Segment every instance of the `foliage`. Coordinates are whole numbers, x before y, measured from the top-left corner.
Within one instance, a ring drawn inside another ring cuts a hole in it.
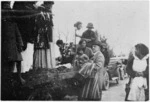
[[[103,37],[100,35],[99,34],[97,30],[96,33],[98,37],[98,34],[100,37],[99,38],[101,42],[102,47],[107,49],[110,59],[112,57],[114,57],[114,53],[113,48],[110,48],[110,46],[107,41],[108,40],[104,35]]]

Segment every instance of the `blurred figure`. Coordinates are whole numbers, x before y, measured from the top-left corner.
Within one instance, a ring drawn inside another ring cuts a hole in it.
[[[74,51],[75,53],[75,49],[74,46],[71,45],[70,46],[66,46],[68,45],[66,44],[61,40],[57,40],[57,42],[56,43],[59,48],[59,49],[61,56],[62,57],[58,57],[56,60],[60,61],[60,64],[65,64],[69,63],[72,64],[73,62],[73,60],[75,55]],[[70,47],[72,46],[72,48]]]
[[[89,57],[85,54],[84,53],[84,49],[82,47],[78,47],[77,52],[77,54],[75,58],[75,66],[74,66],[76,70],[79,70],[85,63],[89,61]]]
[[[103,54],[105,58],[105,62],[104,67],[105,67],[109,64],[110,58],[108,50],[107,45],[103,43],[104,44],[100,44],[103,45],[101,47],[101,51]]]
[[[76,46],[79,42],[81,38],[81,34],[80,31],[82,27],[82,22],[79,21],[75,23],[74,26],[75,28],[76,26],[75,33],[75,39],[76,41],[75,42]]]
[[[65,45],[62,40],[57,40],[57,42],[56,43],[59,48],[60,53],[63,57],[65,52],[65,50],[64,52],[65,48]]]
[[[149,99],[149,51],[148,47],[143,44],[140,43],[140,44],[135,45],[134,49],[130,54],[128,59],[127,68],[127,72],[130,78],[129,83],[130,91],[129,89],[128,96],[126,96],[126,100],[137,101],[144,101]]]
[[[21,76],[21,62],[23,59],[21,54],[23,45],[23,43],[21,35],[17,25],[12,19],[12,18],[8,17],[10,18],[6,18],[4,17],[7,16],[11,16],[8,12],[6,15],[2,15],[4,18],[2,21],[2,74],[8,74],[6,73],[12,74],[14,70],[15,64],[16,62],[17,72],[18,78],[21,83],[24,84],[25,82],[25,81]],[[10,2],[3,2],[2,5],[3,5],[2,9],[5,9],[10,10]],[[5,67],[8,66],[8,68]]]
[[[81,38],[85,40],[86,40],[87,44],[87,48],[88,47],[92,48],[92,45],[94,41],[97,41],[97,37],[94,31],[91,30],[94,28],[92,23],[88,23],[87,26],[88,29],[83,33]]]

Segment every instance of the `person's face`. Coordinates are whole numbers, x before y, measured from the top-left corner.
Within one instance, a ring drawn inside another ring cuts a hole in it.
[[[88,28],[88,30],[92,30],[92,28]]]
[[[81,45],[84,49],[86,46],[86,41],[83,41]]]
[[[96,51],[100,51],[100,49],[98,45],[93,45],[92,48],[93,53],[98,52]]]
[[[77,27],[78,31],[79,30],[82,28],[82,24],[79,24]]]
[[[82,55],[83,53],[82,49],[81,51],[80,49],[79,54]]]

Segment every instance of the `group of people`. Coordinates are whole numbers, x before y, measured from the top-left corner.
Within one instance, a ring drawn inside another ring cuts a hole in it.
[[[19,2],[17,1],[13,2],[7,1],[3,1],[1,7],[2,5],[2,20],[1,18],[2,29],[2,77],[7,77],[7,72],[10,77],[14,71],[15,65],[16,64],[18,80],[21,84],[25,84],[25,80],[21,77],[22,68],[26,69],[24,65],[21,62],[26,60],[25,59],[23,60],[22,51],[26,52],[27,44],[28,43],[34,43],[34,47],[33,64],[32,68],[35,70],[39,68],[51,68],[53,67],[51,51],[52,33],[53,22],[51,12],[52,5],[55,4],[51,1],[45,1],[40,5],[42,6],[38,5],[37,1],[31,2]],[[33,11],[32,13],[29,11]],[[42,9],[39,8],[43,7],[42,8]],[[27,13],[22,13],[25,12]]]
[[[74,52],[76,53],[71,53],[75,56],[74,57],[71,64],[72,64],[75,71],[76,71],[85,78],[85,82],[81,92],[79,94],[79,100],[101,100],[102,94],[102,88],[104,68],[105,60],[104,56],[101,51],[102,51],[102,47],[103,48],[100,41],[97,40],[97,36],[95,32],[92,29],[94,28],[92,23],[88,23],[87,28],[87,29],[81,36],[75,33],[76,37],[80,38],[80,40],[76,46],[75,44]],[[64,59],[66,58],[63,58],[63,54],[64,50],[63,49],[64,44],[62,44],[62,41],[58,40],[56,43],[59,47],[60,52],[62,56],[62,59]],[[79,30],[82,26],[82,24],[81,22],[77,22],[74,26]],[[77,42],[77,39],[76,40]]]
[[[82,55],[79,60],[80,67],[77,67],[80,69],[78,69],[80,74],[85,77],[85,83],[83,87],[83,90],[81,91],[80,100],[101,100],[102,90],[103,77],[104,73],[103,75],[104,69],[104,65],[105,59],[101,51],[100,46],[101,46],[99,41],[95,42],[91,45],[92,47],[92,51],[93,55],[92,57],[90,56],[85,57]],[[85,54],[88,52],[84,52]],[[84,40],[83,42],[85,43]]]
[[[73,64],[75,69],[80,74],[84,77],[85,77],[85,83],[80,94],[80,100],[101,100],[102,96],[102,85],[104,68],[109,62],[108,60],[107,62],[108,55],[107,57],[105,56],[109,54],[104,54],[105,51],[103,46],[102,46],[100,41],[98,41],[96,33],[91,30],[94,28],[92,23],[88,23],[87,28],[87,29],[82,35],[75,34],[77,39],[78,38],[80,39],[79,43],[76,38],[76,41],[78,44],[74,46],[71,44],[70,48],[72,49],[68,52],[67,52],[70,57],[69,61]],[[134,101],[138,100],[142,101],[150,99],[149,98],[149,62],[149,51],[148,47],[143,44],[139,44],[135,45],[133,51],[130,53],[126,69],[129,76],[129,89],[131,89],[127,92],[126,99],[126,100],[130,100]],[[26,82],[25,81],[21,76],[21,61],[23,60],[21,54],[23,43],[22,38],[17,26],[13,21],[8,19],[7,20],[3,19],[2,22],[2,67],[6,67],[3,65],[7,65],[8,69],[7,72],[8,72],[12,73],[14,68],[15,62],[16,64],[18,75],[18,79],[22,84]],[[65,58],[64,55],[65,48],[63,47],[65,46],[62,40],[58,40],[56,44],[60,47],[60,51],[63,58]],[[82,22],[78,22],[74,25],[76,28],[76,30],[80,30],[82,26]],[[6,72],[6,68],[4,72],[4,68],[2,68],[2,74]],[[68,61],[64,62],[64,63],[68,62]]]
[[[81,40],[79,43],[77,50],[77,54],[75,56],[72,65],[73,63],[74,69],[75,71],[79,71],[77,72],[86,78],[85,83],[85,84],[82,91],[79,96],[79,100],[101,100],[102,90],[102,84],[103,72],[105,59],[100,49],[101,45],[99,41],[95,42],[91,45],[93,47],[91,48],[87,47],[86,44],[87,46],[86,40]]]
[[[72,63],[76,71],[85,78],[85,82],[79,96],[79,100],[101,100],[102,96],[102,85],[104,76],[104,68],[106,67],[106,63],[108,66],[109,61],[107,61],[107,58],[104,52],[107,50],[104,50],[102,45],[100,41],[97,40],[97,37],[94,31],[92,31],[93,25],[92,23],[88,23],[87,27],[88,29],[81,36],[77,34],[75,36],[81,38],[78,44],[76,47],[74,59]],[[141,43],[135,45],[132,51],[130,52],[126,68],[127,73],[129,76],[129,81],[126,86],[125,90],[126,90],[126,95],[125,100],[136,101],[142,101],[149,100],[149,54],[149,50],[147,46]],[[82,23],[78,21],[75,25],[76,29],[81,29],[82,25]],[[126,89],[130,89],[127,91]]]

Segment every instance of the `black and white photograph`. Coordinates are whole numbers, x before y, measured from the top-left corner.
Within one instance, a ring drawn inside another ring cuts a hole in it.
[[[0,1],[1,19],[1,63],[1,93],[0,97],[2,101],[115,101],[141,101],[149,101],[149,26],[149,0],[73,0],[69,1],[51,0],[39,0],[35,1],[29,0],[25,1],[11,0],[5,1]]]

